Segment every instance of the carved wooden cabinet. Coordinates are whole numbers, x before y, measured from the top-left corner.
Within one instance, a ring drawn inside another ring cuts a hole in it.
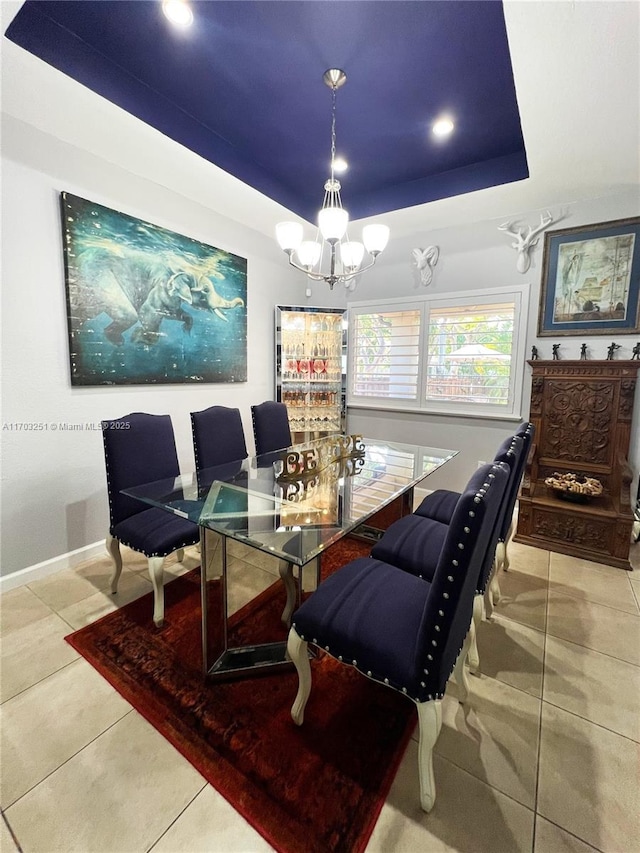
[[[519,499],[518,525],[514,541],[630,570],[629,553],[633,514],[630,492],[632,476],[627,460],[631,431],[636,376],[640,363],[636,361],[535,361],[528,362],[533,370],[530,419],[535,424],[536,432],[526,468]],[[596,477],[603,484],[603,494],[584,504],[571,503],[556,496],[543,481],[556,472]]]

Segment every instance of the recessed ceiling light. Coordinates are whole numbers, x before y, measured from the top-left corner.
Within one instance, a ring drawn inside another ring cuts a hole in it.
[[[341,173],[345,172],[348,168],[348,163],[344,157],[339,156],[334,158],[333,163],[334,172]]]
[[[435,136],[444,137],[450,134],[454,128],[454,123],[449,117],[442,117],[434,122],[432,126],[432,131]]]
[[[188,4],[185,0],[163,0],[162,7],[164,13],[169,21],[178,27],[183,28],[189,27],[193,22],[193,14]]]

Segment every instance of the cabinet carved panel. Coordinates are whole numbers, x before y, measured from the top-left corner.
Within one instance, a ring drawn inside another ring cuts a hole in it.
[[[543,445],[541,449],[542,456],[575,461],[588,461],[598,464],[607,464],[610,456],[610,432],[613,415],[614,389],[610,383],[594,382],[567,382],[548,380],[546,395],[546,420],[543,426]]]
[[[629,485],[632,475],[627,460],[631,432],[636,378],[640,364],[636,361],[536,361],[529,362],[533,372],[530,417],[536,428],[534,443],[523,478],[520,499],[516,541],[627,569],[633,515],[629,495]],[[557,471],[598,478],[603,485],[603,494],[586,504],[575,505],[558,497],[543,481]]]

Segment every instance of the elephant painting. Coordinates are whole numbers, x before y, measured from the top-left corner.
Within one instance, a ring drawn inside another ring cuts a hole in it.
[[[177,269],[159,261],[151,259],[143,252],[133,252],[117,255],[105,249],[85,249],[77,259],[78,285],[70,291],[70,309],[80,322],[103,313],[112,320],[105,330],[105,336],[113,345],[122,345],[124,341],[123,333],[138,323],[131,336],[131,341],[152,344],[158,342],[162,320],[179,320],[185,332],[190,332],[193,325],[193,316],[184,310],[185,303],[195,309],[212,312],[222,320],[228,321],[223,311],[246,305],[241,297],[226,299],[217,292],[210,278],[184,269]]]
[[[62,203],[72,384],[89,385],[158,382],[246,381],[246,260],[195,240],[63,192]]]

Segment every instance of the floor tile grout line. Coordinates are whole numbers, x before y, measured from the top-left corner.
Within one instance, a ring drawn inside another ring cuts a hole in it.
[[[550,591],[578,601],[584,601],[591,604],[596,604],[600,606],[607,607],[617,612],[621,612],[633,616],[640,616],[640,607],[636,604],[637,611],[624,610],[623,608],[604,603],[593,599],[584,597],[585,596],[574,595],[569,592],[565,592],[555,589],[550,588]]]
[[[633,744],[640,745],[640,741],[633,738],[618,731],[612,729],[577,712],[570,710],[547,699],[543,699],[542,702],[552,707],[569,714],[616,736],[621,737]]]
[[[542,658],[540,696],[540,711],[538,723],[538,738],[536,754],[536,768],[534,792],[534,820],[532,838],[532,853],[535,853],[536,835],[536,818],[538,814],[538,799],[540,783],[540,762],[542,739],[542,722],[544,693],[547,635],[549,603],[550,599],[549,593],[550,557],[550,552],[547,552],[548,556],[547,588],[546,593],[545,622],[544,640]]]
[[[91,739],[62,762],[54,769],[48,773],[10,804],[6,809],[8,811],[30,793],[40,786],[44,782],[57,772],[74,758],[82,752],[89,746],[96,741],[135,710],[131,705],[129,709],[116,720]]]
[[[546,636],[550,637],[555,640],[568,643],[575,646],[604,656],[636,668],[640,668],[640,663],[635,663],[619,657],[616,655],[594,648],[583,643],[578,643],[573,640],[558,635],[550,632],[547,632]]]
[[[477,776],[467,769],[460,766],[450,759],[444,756],[439,753],[435,752],[439,759],[449,764],[468,776],[469,776],[477,782],[507,798],[512,802],[525,809],[533,815],[535,825],[535,817],[536,813],[534,809],[518,800],[511,795],[506,793],[488,782],[488,781]]]
[[[16,847],[17,853],[23,853],[22,848],[8,819],[5,813],[5,809],[3,808],[0,810],[2,815],[2,819]]]
[[[591,848],[599,853],[605,853],[607,852],[597,847],[585,839],[577,835],[543,814],[536,813],[536,817],[539,817],[555,826],[563,832]]]
[[[204,783],[202,787],[175,817],[150,846],[146,848],[145,853],[150,853],[167,833],[171,828],[182,816],[185,812],[210,784],[203,777]]]
[[[550,591],[557,595],[574,600],[578,600],[587,603],[613,610],[618,613],[621,612],[625,613],[636,618],[640,618],[640,608],[638,613],[635,613],[628,611],[621,610],[620,608],[600,601],[596,601],[592,599],[582,598],[575,595],[571,595],[570,593],[564,592],[554,589],[550,589]]]
[[[40,678],[36,681],[9,697],[5,699],[0,703],[0,707],[5,707],[8,703],[21,696],[25,693],[33,688],[38,686],[48,679],[70,666],[84,659],[78,652],[76,657],[51,672],[48,673]]]
[[[482,778],[459,764],[453,759],[444,755],[436,750],[437,743],[434,747],[434,755],[436,755],[458,769],[466,773],[476,780],[490,788],[507,797],[535,814],[535,811],[533,807],[524,803],[511,794],[509,794],[501,788],[496,785],[489,782],[486,778]],[[412,741],[414,739],[412,734]]]

